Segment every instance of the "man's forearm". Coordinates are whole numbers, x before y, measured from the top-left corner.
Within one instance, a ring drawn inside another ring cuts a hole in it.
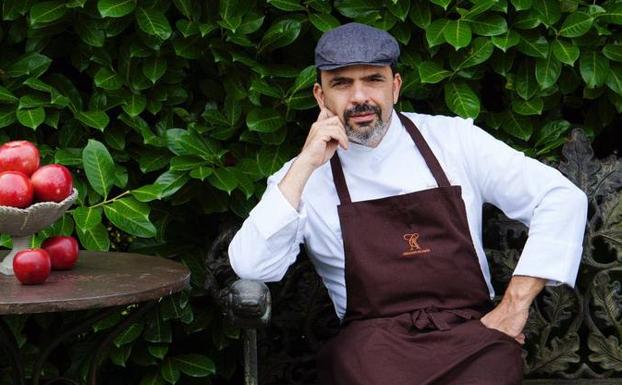
[[[535,298],[542,290],[547,280],[540,278],[525,276],[513,276],[506,290],[502,300],[502,303],[512,309],[528,309]]]
[[[278,185],[278,187],[283,195],[294,208],[298,209],[304,187],[314,170],[315,169],[311,166],[299,158],[294,161],[286,174]]]

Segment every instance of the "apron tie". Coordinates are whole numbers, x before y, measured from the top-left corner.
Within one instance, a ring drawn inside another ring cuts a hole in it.
[[[434,330],[445,331],[451,329],[450,324],[460,320],[476,319],[481,317],[481,313],[477,311],[469,309],[454,309],[440,310],[433,307],[430,308],[418,309],[409,313],[412,327],[418,330]]]

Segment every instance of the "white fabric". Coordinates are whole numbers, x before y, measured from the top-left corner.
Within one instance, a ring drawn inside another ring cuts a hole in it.
[[[472,119],[405,113],[417,126],[435,154],[452,185],[461,185],[471,234],[484,277],[493,296],[489,269],[482,245],[482,204],[487,201],[500,208],[509,217],[520,221],[530,227],[529,236],[514,274],[545,278],[552,284],[564,283],[574,286],[581,257],[583,237],[587,214],[587,200],[585,194],[554,169],[523,155],[474,125]],[[282,194],[277,185],[289,169],[293,159],[268,179],[267,188],[260,202],[251,212],[229,246],[230,262],[235,272],[242,278],[278,282],[295,259],[302,241],[318,273],[324,281],[339,317],[345,316],[346,290],[344,276],[344,250],[336,207],[339,203],[329,161],[312,174],[305,187],[300,207],[294,209]],[[387,134],[375,149],[351,143],[348,151],[338,149],[352,201],[369,200],[436,187],[436,183],[414,143],[394,111]]]

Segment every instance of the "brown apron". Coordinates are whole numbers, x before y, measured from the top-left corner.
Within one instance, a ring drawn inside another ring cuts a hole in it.
[[[451,186],[439,163],[415,125],[403,115],[397,114],[409,133],[438,184],[437,188],[384,198],[357,202],[351,201],[338,154],[332,157],[331,164],[335,186],[341,203],[338,208],[345,253],[345,280],[347,292],[347,309],[339,334],[322,348],[318,356],[320,385],[468,385],[519,385],[522,380],[523,365],[520,345],[511,337],[499,331],[486,328],[478,319],[493,308],[470,235],[460,186]]]

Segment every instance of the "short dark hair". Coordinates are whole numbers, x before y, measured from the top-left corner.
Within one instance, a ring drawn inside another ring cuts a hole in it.
[[[316,82],[321,85],[321,71],[323,71],[316,68]],[[391,64],[390,67],[393,77],[397,72],[397,65],[395,64]]]

